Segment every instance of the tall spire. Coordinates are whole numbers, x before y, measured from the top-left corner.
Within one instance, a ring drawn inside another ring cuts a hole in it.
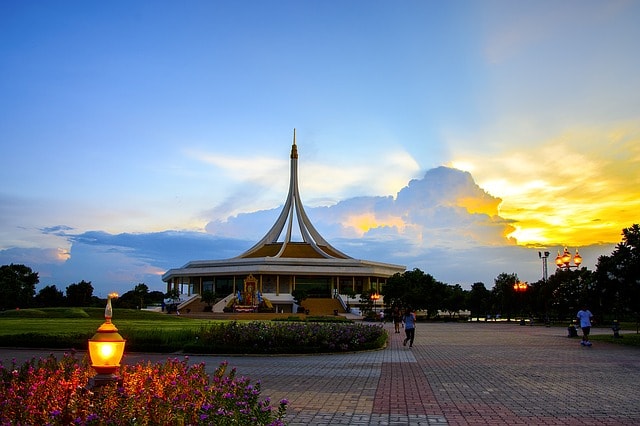
[[[296,141],[296,130],[294,127],[293,132],[293,142],[291,152],[291,160],[296,159],[297,161],[298,155]]]
[[[350,258],[350,257],[331,246],[319,233],[314,227],[304,210],[300,197],[298,185],[297,166],[298,154],[296,142],[296,132],[294,127],[293,142],[291,150],[290,173],[290,181],[288,195],[282,211],[273,226],[259,242],[239,257],[255,257],[260,250],[268,246],[278,245],[279,249],[276,254],[269,250],[264,253],[272,257],[283,257],[290,245],[299,243],[292,242],[291,237],[294,220],[296,220],[304,243],[313,249],[317,257],[328,258]],[[286,225],[286,232],[284,240],[281,244],[278,241]]]

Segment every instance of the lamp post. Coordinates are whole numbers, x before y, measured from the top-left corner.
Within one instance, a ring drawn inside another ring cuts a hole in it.
[[[376,293],[371,294],[371,299],[373,302],[374,314],[376,311],[376,303],[380,298],[380,294],[376,292]]]
[[[542,261],[543,279],[544,282],[546,282],[548,277],[547,258],[549,257],[550,253],[551,252],[546,251],[542,252],[538,251],[539,257]]]
[[[117,374],[124,351],[126,341],[118,332],[118,330],[111,321],[113,313],[112,308],[111,299],[119,297],[115,292],[108,295],[105,311],[105,322],[98,329],[96,333],[88,342],[89,354],[91,361],[91,366],[98,374],[89,380],[89,389],[100,387],[119,380]]]
[[[528,284],[525,282],[518,282],[514,283],[513,288],[516,293],[520,295],[519,297],[520,301],[520,310],[522,310],[522,304],[523,294],[526,293],[526,292],[528,288]],[[521,311],[521,316],[520,325],[525,325],[525,321]]]
[[[572,259],[570,253],[565,246],[562,256],[559,251],[555,260],[556,266],[557,264],[557,269],[566,270],[568,271],[572,268],[579,268],[582,262],[582,258],[579,253],[577,249],[573,258],[574,265],[570,264]]]

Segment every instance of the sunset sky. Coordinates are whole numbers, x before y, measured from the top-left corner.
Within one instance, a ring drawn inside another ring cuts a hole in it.
[[[153,290],[166,290],[159,275],[191,260],[232,258],[250,247],[271,227],[285,200],[289,179],[289,152],[296,127],[301,197],[310,218],[326,239],[352,257],[400,264],[425,271],[443,282],[467,287],[482,281],[489,289],[500,272],[515,273],[524,281],[539,281],[542,271],[538,251],[550,251],[549,273],[557,250],[579,248],[586,267],[594,269],[599,255],[610,254],[625,228],[640,221],[640,1],[348,1],[209,1],[63,2],[11,0],[0,2],[0,205],[0,264],[21,263],[40,273],[40,287],[54,284],[61,290],[81,280],[91,281],[98,296],[127,291],[142,281]]]

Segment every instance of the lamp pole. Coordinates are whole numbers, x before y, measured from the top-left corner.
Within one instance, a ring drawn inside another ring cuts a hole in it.
[[[570,264],[572,259],[571,254],[565,246],[562,256],[559,251],[555,261],[557,269],[569,271],[572,268],[579,268],[582,262],[582,258],[579,253],[577,249],[573,258],[573,265]]]
[[[546,282],[548,277],[547,258],[549,257],[550,253],[551,252],[546,251],[542,252],[538,251],[539,257],[542,261],[543,281]]]
[[[376,292],[371,295],[371,298],[373,302],[374,313],[377,312],[376,309],[376,303],[379,298],[380,298],[380,294]]]
[[[515,282],[513,286],[514,291],[518,294],[519,294],[520,304],[520,311],[523,311],[522,310],[522,306],[523,294],[526,292],[528,288],[528,284],[525,282]],[[520,312],[521,316],[520,325],[525,325],[525,321],[522,312]]]

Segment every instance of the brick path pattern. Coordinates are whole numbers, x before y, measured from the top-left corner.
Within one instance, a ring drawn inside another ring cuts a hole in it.
[[[242,375],[261,382],[263,398],[269,396],[274,403],[285,397],[290,401],[286,422],[290,425],[595,425],[640,425],[640,349],[596,342],[592,347],[582,347],[577,339],[566,338],[566,330],[557,327],[521,326],[511,323],[418,323],[414,348],[402,346],[403,333],[395,334],[391,324],[385,325],[390,337],[387,349],[372,352],[305,356],[227,356],[189,356],[192,362],[205,362],[211,372],[224,359]],[[131,364],[139,361],[165,359],[167,355],[127,354],[124,362]],[[0,350],[0,359],[7,360],[16,356],[15,350]]]

